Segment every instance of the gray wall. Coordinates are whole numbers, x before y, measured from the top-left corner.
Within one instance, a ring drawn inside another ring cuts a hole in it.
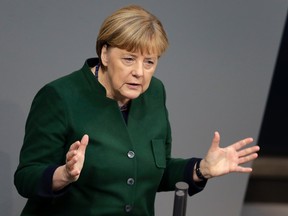
[[[175,157],[204,156],[210,144],[214,130],[219,130],[222,136],[222,147],[244,137],[253,136],[257,140],[259,130],[279,45],[288,3],[288,0],[256,0],[242,1],[238,0],[180,1],[130,1],[126,0],[110,1],[38,1],[34,0],[18,1],[2,0],[0,4],[0,117],[1,134],[0,151],[0,205],[1,215],[10,216],[18,215],[26,201],[18,195],[13,185],[13,175],[17,165],[19,153],[24,133],[24,126],[31,102],[37,91],[46,83],[79,68],[87,57],[95,56],[94,45],[98,29],[104,18],[116,9],[129,3],[141,4],[160,18],[165,26],[170,39],[170,48],[160,61],[156,76],[162,79],[166,86],[174,142],[173,153]],[[206,216],[211,215],[239,215],[242,207],[248,175],[232,174],[211,180],[204,191],[188,200],[188,215]],[[156,202],[156,215],[172,215],[174,192],[159,193]]]

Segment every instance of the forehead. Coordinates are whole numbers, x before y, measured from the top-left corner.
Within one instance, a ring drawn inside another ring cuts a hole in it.
[[[123,55],[130,55],[138,57],[138,56],[142,56],[146,58],[158,58],[158,57],[157,53],[147,52],[148,51],[144,52],[143,52],[140,50],[130,51],[125,49],[121,49],[116,47],[112,47],[108,49],[111,50],[109,51],[116,53],[114,54]]]

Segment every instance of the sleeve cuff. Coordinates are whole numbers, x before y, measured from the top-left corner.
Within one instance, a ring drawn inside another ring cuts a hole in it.
[[[58,191],[53,191],[52,188],[53,175],[55,171],[59,166],[60,165],[49,165],[44,171],[41,179],[39,184],[37,193],[40,197],[44,197],[49,198],[56,197],[60,196],[64,194],[69,190],[70,186],[71,185],[69,185],[62,189]]]
[[[195,182],[193,179],[193,171],[196,163],[202,159],[200,158],[191,158],[188,162],[185,168],[184,174],[184,178],[185,182],[189,185],[188,193],[190,197],[191,196],[197,193],[198,193],[204,189],[207,183],[207,180],[204,180],[199,182]]]

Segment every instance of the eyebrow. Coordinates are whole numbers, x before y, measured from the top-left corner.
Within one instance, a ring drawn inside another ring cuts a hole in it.
[[[139,57],[139,55],[132,52],[125,52],[124,55],[129,55],[135,58]],[[159,58],[156,56],[144,56],[145,59],[154,59],[154,60]]]

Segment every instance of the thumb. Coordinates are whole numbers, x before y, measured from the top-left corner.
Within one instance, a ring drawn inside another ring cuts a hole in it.
[[[89,137],[86,133],[82,138],[81,141],[81,145],[83,145],[87,146],[89,141]]]
[[[220,136],[219,132],[215,131],[217,132],[214,132],[214,135],[211,146],[211,150],[215,150],[215,149],[219,148],[220,140]]]
[[[79,150],[85,153],[85,151],[89,141],[89,136],[86,134],[82,137],[79,148],[78,150]]]

